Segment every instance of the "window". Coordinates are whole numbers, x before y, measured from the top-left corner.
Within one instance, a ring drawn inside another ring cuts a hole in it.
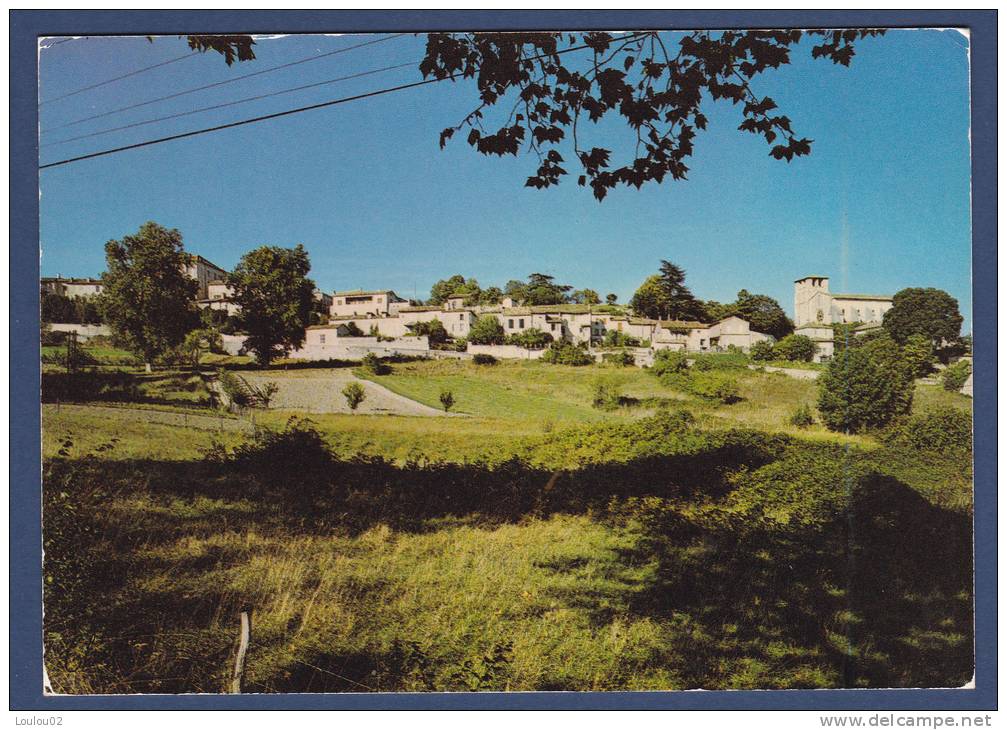
[[[513,319],[509,319],[508,322],[508,327],[509,329],[513,329],[514,327],[514,321]]]
[[[320,344],[325,344],[326,342],[326,335],[324,334],[320,334]]]
[[[524,319],[519,319],[519,328],[523,329],[524,327]]]
[[[459,314],[459,320],[463,321],[464,319],[464,314]]]

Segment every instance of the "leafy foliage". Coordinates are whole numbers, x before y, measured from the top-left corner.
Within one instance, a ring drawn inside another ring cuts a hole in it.
[[[552,343],[541,359],[544,362],[552,364],[579,366],[589,365],[594,363],[594,359],[586,350],[583,346],[570,343],[556,341]]]
[[[418,336],[427,336],[428,340],[431,345],[437,345],[446,343],[450,337],[442,322],[438,319],[431,319],[433,320],[417,322],[407,325],[408,329],[414,334]]]
[[[513,345],[529,349],[541,349],[551,343],[554,339],[550,333],[544,332],[536,328],[532,328],[512,334],[506,338],[506,344]]]
[[[611,329],[606,331],[603,342],[603,345],[607,347],[640,347],[640,339],[618,330]]]
[[[622,389],[618,381],[610,379],[602,378],[595,382],[593,388],[592,407],[603,410],[613,410],[617,408],[621,405],[623,397]]]
[[[754,343],[750,348],[750,356],[753,361],[770,361],[776,358],[774,343],[767,340],[762,340]]]
[[[496,345],[503,344],[506,338],[505,330],[495,315],[480,315],[471,327],[467,338],[470,343],[478,345]]]
[[[793,324],[777,301],[767,295],[753,294],[743,289],[738,292],[736,301],[731,307],[731,314],[735,314],[748,322],[752,330],[770,335],[776,339],[781,340],[793,333]]]
[[[445,412],[449,412],[455,403],[455,399],[452,391],[444,389],[440,392],[438,398]]]
[[[808,404],[802,404],[792,413],[788,420],[791,425],[801,428],[805,428],[814,424],[814,416],[812,410]]]
[[[362,357],[361,364],[364,370],[374,375],[384,375],[391,372],[391,367],[385,363],[373,352],[368,352]]]
[[[659,377],[669,373],[683,373],[687,371],[689,367],[688,360],[686,353],[681,351],[675,351],[668,349],[657,350],[654,358],[654,362],[651,368],[651,372]]]
[[[912,371],[902,358],[898,346],[890,340],[878,339],[866,345],[847,348],[833,358],[819,380],[818,409],[826,426],[831,430],[856,432],[864,429],[884,426],[900,415],[908,413],[912,404],[914,380]]]
[[[945,454],[951,452],[967,455],[971,453],[973,433],[973,421],[970,413],[956,408],[945,407],[897,421],[881,435],[885,443],[906,445],[916,449]]]
[[[361,384],[356,382],[350,382],[341,391],[345,398],[350,409],[355,411],[364,400],[366,396],[365,391]]]
[[[244,61],[255,60],[254,48],[255,42],[251,36],[245,35],[188,35],[187,41],[190,48],[196,51],[203,52],[210,50],[220,53],[229,67],[236,61]]]
[[[309,256],[301,244],[291,249],[269,246],[263,246],[245,254],[233,272],[228,275],[228,283],[234,290],[233,300],[242,308],[238,316],[241,329],[248,334],[244,347],[254,353],[258,363],[264,367],[277,357],[283,356],[303,343],[314,300],[314,282],[307,277],[310,267]]]
[[[49,323],[102,324],[102,316],[96,297],[71,297],[46,291],[41,291],[40,311],[41,321]]]
[[[618,184],[640,188],[644,183],[686,179],[696,133],[708,126],[702,105],[723,98],[741,107],[743,119],[738,129],[764,137],[774,158],[788,160],[810,153],[812,140],[797,135],[788,116],[778,113],[775,100],[757,94],[752,84],[762,72],[789,64],[792,48],[806,33],[822,41],[812,48],[812,58],[825,58],[849,66],[857,39],[885,33],[874,29],[695,32],[684,33],[672,47],[668,35],[654,31],[618,35],[602,32],[566,33],[431,33],[420,69],[425,78],[475,78],[480,105],[455,126],[444,129],[440,136],[441,147],[463,127],[468,127],[467,143],[483,155],[517,155],[524,144],[536,153],[539,165],[525,185],[538,189],[556,185],[568,172],[560,144],[569,138],[574,161],[582,167],[577,184],[590,187],[599,202]],[[635,144],[633,159],[614,165],[610,148],[585,144],[586,122],[597,123],[610,114],[621,118]],[[495,131],[487,131],[485,111],[504,100],[514,105]],[[564,64],[563,54],[583,49],[592,54],[583,65]]]
[[[98,300],[102,317],[125,347],[149,364],[180,345],[189,331],[196,326],[199,318],[193,303],[198,284],[184,273],[188,258],[184,250],[181,233],[174,229],[167,229],[153,222],[146,222],[135,235],[126,236],[121,240],[109,240],[105,246],[107,272],[102,275],[103,291]]]
[[[726,373],[714,371],[706,372],[693,370],[689,372],[688,383],[688,388],[690,392],[703,398],[719,401],[724,404],[732,404],[741,400],[740,390],[736,378]]]
[[[963,320],[958,307],[958,302],[946,292],[933,288],[908,288],[895,293],[892,306],[883,316],[883,326],[899,344],[905,344],[911,335],[921,335],[929,339],[937,351],[958,341]]]
[[[907,338],[902,348],[903,357],[916,377],[923,377],[929,374],[936,359],[932,340],[923,335],[915,334]]]
[[[816,350],[815,342],[809,337],[802,335],[796,335],[792,334],[786,336],[773,346],[773,352],[776,359],[800,362],[809,362],[813,360]]]
[[[945,390],[956,392],[961,390],[972,371],[972,367],[970,362],[966,360],[961,360],[949,366],[942,372],[941,377],[942,385]]]
[[[668,261],[662,259],[659,274],[647,277],[630,301],[630,306],[637,315],[655,319],[667,319],[700,321],[705,315],[702,303],[697,301],[685,283],[685,270]]]
[[[487,353],[477,353],[473,355],[473,363],[477,365],[495,365],[499,361],[494,356]]]
[[[573,291],[568,298],[571,303],[578,304],[584,304],[597,305],[601,303],[600,295],[593,289],[587,288]]]

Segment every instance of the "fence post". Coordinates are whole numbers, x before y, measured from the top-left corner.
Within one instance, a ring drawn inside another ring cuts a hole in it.
[[[239,645],[235,663],[234,672],[230,689],[230,693],[237,694],[241,694],[243,687],[243,682],[244,668],[247,651],[250,640],[251,628],[250,609],[241,612],[240,619],[240,624]]]

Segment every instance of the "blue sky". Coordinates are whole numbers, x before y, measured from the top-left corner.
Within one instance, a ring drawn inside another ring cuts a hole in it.
[[[793,280],[807,274],[830,275],[832,291],[889,294],[908,286],[936,286],[956,296],[971,331],[967,39],[956,31],[896,31],[860,42],[850,69],[811,59],[808,38],[795,48],[793,64],[760,77],[754,90],[773,97],[799,134],[815,140],[811,156],[788,163],[771,159],[764,141],[736,130],[741,110],[723,102],[708,106],[709,129],[697,135],[689,180],[614,191],[600,204],[576,182],[576,167],[558,188],[539,191],[522,186],[536,166],[534,155],[489,159],[474,152],[459,135],[440,151],[437,134],[475,108],[474,82],[447,82],[44,170],[41,174],[40,220],[43,275],[96,275],[104,269],[103,245],[151,220],[181,230],[187,248],[227,268],[256,246],[304,244],[311,256],[313,277],[324,290],[388,287],[405,296],[426,297],[433,281],[458,273],[495,286],[536,271],[625,300],[663,258],[682,265],[695,295],[730,302],[740,288],[772,295],[792,314]],[[61,129],[52,128],[97,113],[359,43],[372,37],[311,35],[258,40],[255,61],[227,67],[216,53],[191,58],[40,106],[41,163],[421,79],[414,66],[63,144],[50,144],[69,137],[422,58],[424,39],[406,36],[194,94]],[[56,45],[40,52],[40,99],[45,100],[187,53],[185,40],[166,36],[151,43],[142,38],[86,38]],[[588,142],[619,149],[629,130],[614,124],[600,127]]]

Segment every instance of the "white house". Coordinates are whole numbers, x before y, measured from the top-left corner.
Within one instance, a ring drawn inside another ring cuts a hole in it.
[[[850,294],[833,293],[829,291],[829,276],[806,276],[795,281],[794,306],[795,334],[807,336],[816,342],[816,361],[829,360],[834,353],[834,340],[833,324],[854,323],[861,325],[857,330],[868,331],[881,325],[884,314],[892,307],[893,297],[884,295]]]

